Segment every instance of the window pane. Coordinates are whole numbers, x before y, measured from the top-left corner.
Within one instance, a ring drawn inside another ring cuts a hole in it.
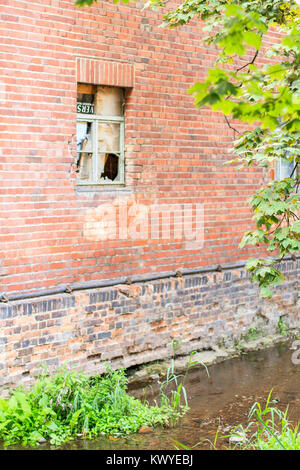
[[[294,161],[290,162],[282,159],[278,162],[277,163],[277,168],[276,175],[277,179],[283,179],[289,177],[290,177],[295,165]],[[292,175],[295,176],[295,175],[296,174]]]
[[[106,153],[120,153],[120,124],[116,123],[98,122],[98,151]]]
[[[96,87],[91,85],[84,85],[80,84],[82,85],[78,85],[77,92],[77,113],[84,114],[94,114],[94,102]]]
[[[79,180],[92,180],[92,154],[93,150],[92,133],[92,124],[89,122],[78,122],[77,125],[77,170],[79,174]]]
[[[78,152],[83,151],[88,152],[92,152],[92,123],[88,122],[77,122],[77,150]]]
[[[92,154],[90,153],[81,153],[80,157],[79,166],[79,179],[82,180],[90,181],[92,178]]]
[[[98,178],[108,183],[111,181],[117,182],[120,181],[119,169],[120,163],[120,155],[113,153],[98,153]]]
[[[103,86],[98,86],[95,98],[95,114],[102,116],[123,116],[123,90],[122,88]]]

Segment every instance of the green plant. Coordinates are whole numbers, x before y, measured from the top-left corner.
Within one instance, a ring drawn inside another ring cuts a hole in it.
[[[100,434],[118,436],[137,432],[140,427],[144,425],[152,426],[163,425],[171,421],[175,423],[185,411],[184,407],[176,410],[167,400],[160,406],[150,406],[127,394],[127,380],[124,369],[114,371],[107,366],[106,375],[90,377],[82,373],[69,371],[66,367],[61,368],[54,376],[48,377],[46,370],[38,378],[31,390],[19,388],[12,392],[8,399],[0,399],[0,438],[6,446],[17,443],[34,446],[48,439],[52,444],[59,445],[68,440],[78,437],[92,438]]]
[[[240,425],[229,435],[219,437],[219,426],[215,435],[214,442],[209,441],[211,445],[211,449],[217,450],[217,443],[218,439],[225,439],[234,437],[238,439],[237,443],[225,448],[229,450],[300,450],[300,439],[299,424],[293,426],[288,418],[288,406],[284,412],[275,407],[270,407],[272,390],[268,396],[266,403],[263,408],[259,402],[254,403],[249,413],[249,423],[245,429]],[[190,450],[198,446],[198,443],[191,447],[189,447],[175,440],[175,448],[178,449]]]
[[[182,336],[182,337],[178,339],[178,338],[173,339],[171,343],[172,348],[173,352],[172,357],[175,358],[179,351],[181,347],[184,340],[188,335],[187,333]]]
[[[237,340],[237,338],[234,342],[234,345],[233,346],[235,350],[239,352],[243,350],[243,346],[240,341],[241,340]]]
[[[234,342],[233,346],[235,350],[239,352],[243,350],[243,341],[249,342],[247,341],[252,341],[258,338],[262,335],[262,331],[259,330],[255,327],[250,327],[248,331],[245,333],[241,335],[239,339],[235,339]]]
[[[277,325],[278,330],[281,335],[286,336],[288,333],[288,327],[286,323],[285,322],[281,316],[280,318]]]
[[[217,449],[216,444],[217,446],[217,441],[219,437],[220,425],[220,417],[219,419],[219,423],[216,434],[215,435],[213,443],[210,439],[207,439],[203,440],[209,442],[211,450],[215,450]],[[178,450],[182,449],[187,450],[191,450],[199,446],[200,442],[197,443],[191,447],[187,446],[184,444],[176,440],[174,440],[175,448]]]
[[[237,447],[244,450],[250,449],[259,450],[300,450],[300,439],[299,424],[293,427],[288,418],[288,406],[284,412],[275,407],[270,407],[272,389],[268,396],[266,403],[263,408],[259,402],[254,403],[249,414],[249,420],[251,420],[245,430],[240,426],[244,438],[244,442]],[[240,436],[241,432],[237,433],[233,432],[230,436]]]
[[[245,341],[252,341],[258,338],[262,335],[262,332],[260,331],[255,327],[250,327],[248,331],[242,336]]]
[[[161,384],[160,389],[160,402],[161,406],[169,406],[174,412],[174,418],[171,415],[170,426],[174,425],[173,418],[178,419],[177,415],[187,411],[188,409],[188,403],[186,390],[184,385],[189,372],[191,368],[197,365],[201,364],[206,370],[208,376],[209,376],[209,372],[206,366],[203,362],[198,360],[194,361],[193,357],[196,353],[196,351],[191,351],[187,365],[184,374],[175,374],[175,362],[173,357],[171,364],[167,371],[165,381]]]

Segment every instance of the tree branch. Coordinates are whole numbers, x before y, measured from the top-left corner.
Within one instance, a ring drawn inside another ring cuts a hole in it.
[[[231,125],[226,115],[224,115],[225,120],[229,128],[233,130],[233,131],[239,133],[237,134],[241,134],[241,132],[239,131]]]
[[[297,169],[298,165],[298,162],[297,162],[294,167],[291,174],[290,173],[290,178],[292,178],[294,174],[296,169]]]
[[[256,51],[251,61],[236,69],[235,72],[236,73],[254,63],[258,55],[259,51],[260,50],[256,50]],[[235,132],[239,134],[242,134],[238,130],[231,125],[227,117],[224,115],[225,120],[229,128],[233,130]]]
[[[258,55],[259,51],[260,50],[256,50],[255,54],[254,55],[254,56],[251,61],[236,69],[235,71],[236,73],[254,63]]]

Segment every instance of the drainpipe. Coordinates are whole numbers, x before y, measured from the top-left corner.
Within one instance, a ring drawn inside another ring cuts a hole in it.
[[[185,268],[174,271],[168,271],[160,273],[150,273],[128,277],[124,277],[100,280],[95,280],[83,282],[74,282],[73,284],[65,285],[51,289],[44,289],[29,293],[23,293],[11,295],[1,294],[0,301],[6,303],[12,301],[26,300],[31,298],[42,297],[66,293],[70,294],[74,291],[98,288],[112,287],[119,284],[132,284],[142,282],[148,282],[173,277],[179,277],[196,274],[203,274],[215,272],[220,272],[235,269],[244,268],[246,263],[245,261],[238,264],[233,264],[215,265],[210,267],[200,268]],[[300,259],[300,256],[292,256],[282,259],[285,261]]]

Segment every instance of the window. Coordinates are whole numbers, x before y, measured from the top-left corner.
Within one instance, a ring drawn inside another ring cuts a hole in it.
[[[77,96],[77,163],[78,185],[117,185],[124,184],[124,91],[122,88],[105,86],[98,86],[83,84],[79,84]]]
[[[276,179],[279,180],[290,177],[292,173],[295,166],[295,162],[294,160],[291,162],[287,160],[281,158],[280,160],[276,162]],[[292,177],[296,178],[297,174],[297,170],[295,170]]]

